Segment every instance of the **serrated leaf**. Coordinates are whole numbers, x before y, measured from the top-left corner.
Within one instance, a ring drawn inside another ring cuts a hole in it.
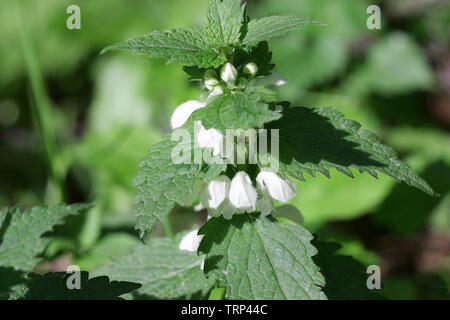
[[[240,32],[244,18],[245,5],[241,6],[241,0],[210,0],[208,5],[207,14],[207,19],[208,23],[205,30],[207,40],[212,45],[220,47],[224,47],[238,43],[240,39],[241,34]]]
[[[172,159],[172,151],[177,146],[182,148],[186,147],[186,151],[194,152],[192,141],[172,141],[170,134],[162,141],[152,146],[147,156],[141,162],[133,185],[138,188],[134,200],[134,215],[136,219],[136,227],[141,231],[141,235],[147,231],[151,231],[158,220],[163,221],[167,216],[176,204],[183,205],[188,196],[193,190],[195,180],[200,174],[201,165],[195,164],[193,160],[188,164],[176,164]]]
[[[291,31],[299,29],[307,25],[322,25],[321,23],[310,19],[307,19],[289,15],[283,16],[270,16],[251,20],[247,26],[247,32],[242,42],[246,45],[255,45],[262,41],[268,40],[272,38],[282,36]]]
[[[226,287],[226,298],[233,299],[327,299],[320,287],[325,285],[324,279],[311,257],[318,252],[311,244],[312,236],[307,230],[299,226],[281,224],[272,218],[247,214],[235,215],[231,221],[219,217],[210,219],[198,232],[205,235],[199,247],[199,254],[206,254],[205,273],[219,280],[221,285]]]
[[[115,262],[94,271],[92,275],[106,275],[112,279],[122,281],[128,281],[142,284],[142,286],[137,292],[137,294],[149,298],[176,298],[189,297],[197,293],[208,291],[213,287],[214,281],[206,279],[200,267],[203,262],[203,258],[197,256],[195,252],[183,251],[179,249],[176,241],[169,239],[153,239],[149,245],[140,245],[133,250],[130,254],[117,258]]]
[[[323,290],[329,299],[347,299],[352,300],[385,299],[374,290],[369,290],[366,283],[368,276],[366,269],[362,264],[350,256],[338,254],[337,251],[342,247],[337,243],[318,240],[314,239],[312,242],[317,249],[319,253],[313,257],[314,262],[319,266],[322,274],[324,275],[326,284]]]
[[[80,289],[69,289],[67,285],[68,280],[72,283],[68,278],[76,275],[63,272],[53,273],[49,273],[42,275],[32,274],[28,275],[24,283],[14,289],[15,291],[10,298],[14,300],[20,299],[29,300],[117,300],[122,295],[138,289],[140,285],[135,283],[125,282],[109,281],[108,277],[103,276],[89,279],[88,272],[83,271],[79,273],[80,279]]]
[[[377,171],[385,174],[399,181],[415,187],[431,195],[435,194],[431,187],[412,170],[410,166],[400,160],[393,149],[381,143],[376,135],[369,131],[360,129],[360,124],[354,121],[346,119],[344,115],[332,108],[320,108],[312,109],[301,107],[295,107],[287,109],[280,120],[266,125],[268,129],[279,129],[279,151],[280,173],[302,180],[305,173],[313,176],[318,172],[330,178],[329,169],[333,168],[342,173],[350,175],[347,170],[350,167],[377,177]]]
[[[67,205],[57,205],[49,207],[43,206],[38,206],[31,209],[23,211],[19,208],[0,210],[0,226],[1,230],[0,237],[0,266],[13,268],[17,270],[27,271],[31,271],[41,259],[37,257],[49,244],[50,239],[41,237],[45,233],[51,231],[54,226],[60,224],[66,216],[73,215],[87,209],[92,205],[87,204]]]
[[[226,129],[246,129],[262,127],[265,123],[279,119],[281,115],[269,109],[268,105],[260,101],[261,99],[258,95],[247,92],[242,93],[237,93],[233,95],[223,95],[215,98],[205,107],[194,112],[191,117],[191,120],[201,120],[203,125],[208,129],[212,127],[226,134]]]
[[[102,51],[102,53],[113,50],[124,50],[139,54],[145,54],[150,58],[167,58],[169,63],[178,62],[186,66],[197,66],[201,68],[208,68],[212,67],[217,68],[226,62],[226,57],[223,52],[209,45],[203,35],[202,31],[195,29],[174,29],[163,31],[155,31],[147,35],[133,38],[121,43],[116,44],[109,46]]]

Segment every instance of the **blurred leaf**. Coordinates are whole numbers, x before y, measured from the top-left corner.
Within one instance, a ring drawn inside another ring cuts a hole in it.
[[[310,243],[312,236],[307,230],[299,226],[281,224],[270,217],[255,216],[248,214],[234,215],[231,221],[221,218],[212,218],[201,228],[198,234],[205,234],[197,252],[206,255],[205,266],[205,274],[210,275],[220,281],[220,287],[226,287],[226,299],[327,299],[320,288],[325,285],[323,277],[311,258],[318,252]]]
[[[0,226],[1,230],[0,235],[1,242],[0,247],[0,266],[7,267],[11,267],[17,270],[31,271],[41,259],[37,257],[46,247],[49,243],[50,239],[41,237],[43,234],[52,230],[53,226],[62,223],[63,218],[70,215],[75,215],[84,210],[92,206],[88,204],[80,204],[71,206],[57,205],[51,207],[39,206],[22,212],[19,208],[0,210]]]
[[[178,236],[176,240],[155,238],[147,245],[140,245],[134,248],[133,252],[129,254],[115,259],[113,263],[96,270],[91,274],[96,275],[107,275],[112,279],[122,281],[129,281],[141,284],[143,285],[137,292],[137,296],[143,298],[187,298],[200,292],[208,292],[214,285],[214,281],[206,279],[200,266],[203,264],[203,258],[197,256],[195,252],[182,251],[178,247],[178,243],[181,239]]]
[[[354,73],[350,77],[348,81],[344,86],[353,94],[363,95],[371,93],[377,93],[383,95],[387,95],[404,94],[416,90],[428,90],[432,89],[435,82],[434,76],[432,71],[421,51],[409,36],[403,33],[394,33],[378,41],[369,52],[366,64],[361,67]]]
[[[356,300],[383,299],[377,291],[368,289],[366,283],[368,276],[366,269],[363,265],[351,257],[336,253],[342,247],[338,244],[333,242],[327,242],[318,240],[314,240],[312,243],[317,249],[319,253],[313,257],[314,262],[319,266],[321,271],[325,278],[325,286],[323,289],[329,299]]]
[[[68,278],[73,276],[65,272],[55,273],[49,273],[42,275],[30,274],[20,289],[15,292],[12,296],[13,300],[21,299],[30,300],[102,300],[121,299],[120,296],[124,294],[138,289],[140,285],[135,283],[125,282],[110,281],[107,277],[103,276],[89,279],[89,273],[82,271],[80,275],[81,280],[80,289],[69,289],[67,285]]]
[[[137,237],[124,233],[112,233],[100,238],[98,242],[92,248],[89,252],[74,260],[74,264],[79,266],[83,270],[92,270],[113,262],[113,259],[121,255],[128,253],[129,251],[140,243]]]

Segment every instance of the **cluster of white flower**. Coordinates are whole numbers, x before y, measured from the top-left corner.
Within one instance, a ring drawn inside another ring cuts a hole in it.
[[[224,218],[229,219],[236,213],[253,212],[258,211],[265,215],[270,214],[274,209],[274,200],[285,203],[292,199],[296,193],[296,185],[287,179],[283,179],[274,173],[263,169],[256,177],[256,186],[255,188],[250,177],[246,172],[240,171],[235,174],[232,180],[226,175],[222,175],[212,181],[207,185],[202,194],[200,204],[196,209],[208,208],[208,213],[212,216],[223,215]]]
[[[199,210],[207,207],[210,216],[222,215],[227,219],[231,219],[234,213],[238,213],[259,211],[264,215],[270,214],[274,208],[274,201],[287,202],[295,196],[296,190],[295,185],[287,179],[283,179],[271,171],[262,169],[256,178],[256,187],[254,187],[250,177],[246,172],[242,171],[237,172],[231,181],[227,175],[222,175],[210,182],[203,190],[200,203],[195,209]],[[216,70],[207,70],[204,75],[204,86],[209,92],[208,101],[214,96],[225,94],[225,90],[233,90],[245,86],[246,78],[257,76],[258,68],[256,64],[251,62],[242,67],[243,78],[238,79],[239,73],[231,63],[227,62],[221,69],[219,81]],[[214,128],[206,129],[200,120],[193,123],[196,127],[195,141],[200,148],[209,148],[213,150],[213,156],[219,155],[223,157],[224,135]],[[171,118],[171,125],[173,129],[180,128],[186,123],[193,112],[206,106],[208,102],[190,100],[177,107]],[[259,79],[258,85],[284,85],[286,82],[276,74],[272,74],[271,76]]]

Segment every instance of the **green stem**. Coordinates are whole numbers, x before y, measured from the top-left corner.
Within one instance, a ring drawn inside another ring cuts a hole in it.
[[[60,202],[65,200],[64,179],[64,170],[59,157],[56,143],[55,134],[53,128],[52,113],[49,101],[43,81],[39,63],[26,27],[21,15],[20,9],[16,7],[17,16],[21,31],[21,43],[23,55],[28,74],[30,86],[30,106],[34,127],[41,139],[43,144],[50,182],[56,189],[57,194],[54,199],[54,202]]]
[[[225,292],[225,288],[219,288],[216,286],[210,293],[208,300],[223,300],[224,298]]]
[[[165,233],[168,238],[173,238],[174,236],[173,230],[170,221],[167,217],[163,223],[163,228],[164,226]]]

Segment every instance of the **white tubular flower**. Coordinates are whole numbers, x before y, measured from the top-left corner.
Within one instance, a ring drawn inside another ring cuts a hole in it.
[[[199,120],[196,125],[200,127],[196,138],[197,145],[201,148],[213,148],[213,156],[217,155],[222,151],[223,147],[224,136],[217,130],[213,128],[206,130]]]
[[[229,83],[231,83],[235,81],[237,77],[238,73],[236,69],[231,63],[228,62],[222,67],[221,72],[221,78],[224,82]]]
[[[201,241],[203,237],[203,235],[198,236],[198,229],[197,229],[190,232],[183,237],[179,245],[179,249],[185,251],[193,252],[197,251],[198,248]]]
[[[257,79],[256,84],[258,86],[267,86],[269,85],[282,86],[288,83],[287,82],[287,81],[280,76],[280,75],[276,73],[273,73],[269,75],[269,76]]]
[[[226,175],[222,175],[217,178],[213,180],[208,184],[207,191],[207,202],[208,208],[217,209],[223,202],[226,199],[230,189],[230,180]]]
[[[172,129],[174,129],[182,127],[186,122],[189,118],[190,116],[195,110],[200,109],[206,106],[206,104],[207,103],[194,100],[190,100],[178,106],[174,112],[171,118],[171,123]]]
[[[259,186],[263,192],[266,188],[272,198],[281,202],[286,202],[295,197],[296,191],[296,185],[289,180],[288,179],[284,180],[271,171],[263,170],[258,174],[256,180]]]
[[[252,62],[250,62],[244,66],[243,71],[244,73],[253,77],[257,74],[258,70],[258,68],[256,64]]]
[[[217,78],[217,73],[213,70],[210,69],[205,72],[205,77],[204,75],[205,81],[205,87],[210,91],[212,91],[213,90],[215,86],[219,84],[219,82]]]
[[[236,174],[231,182],[229,197],[229,199],[232,205],[237,208],[249,212],[255,211],[257,195],[256,191],[252,184],[251,180],[247,173],[243,171],[236,173]]]

